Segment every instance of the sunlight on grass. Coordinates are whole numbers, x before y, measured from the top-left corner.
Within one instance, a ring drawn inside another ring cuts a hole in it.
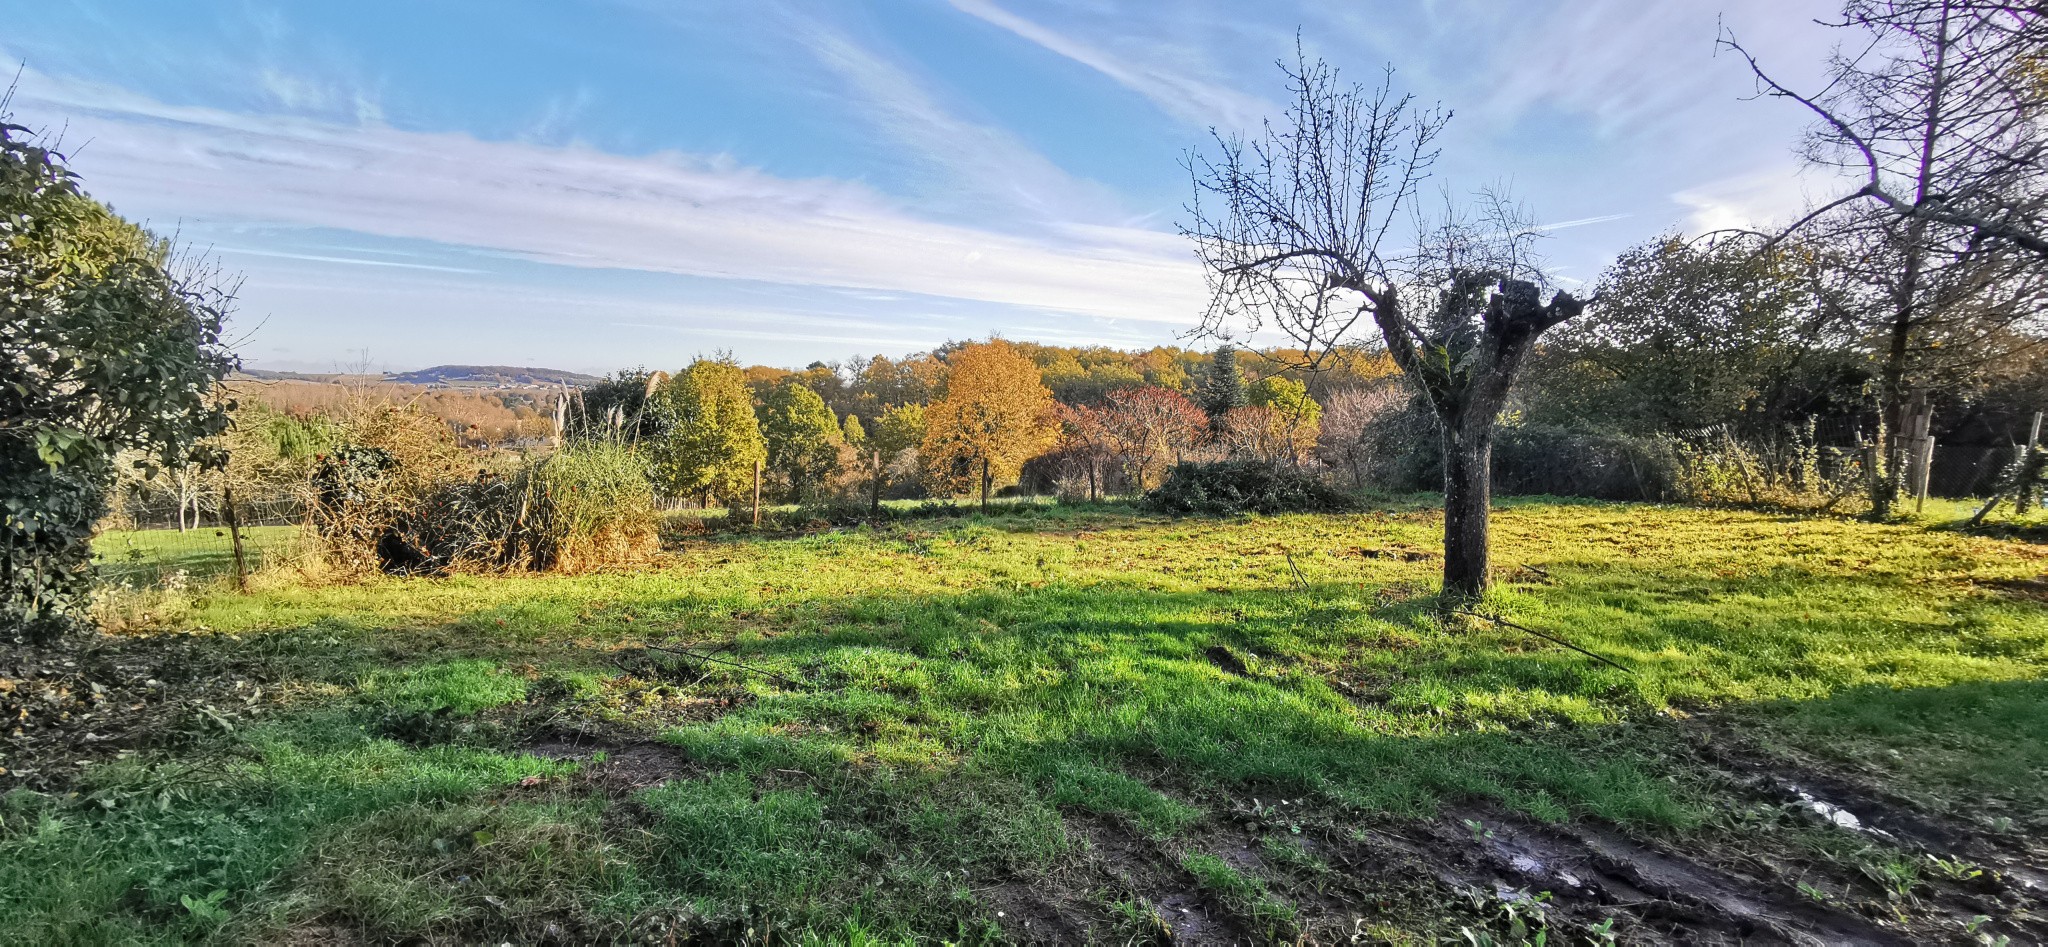
[[[221,896],[243,931],[278,930],[336,910],[384,932],[456,931],[482,907],[429,868],[457,863],[537,906],[574,892],[604,918],[677,910],[698,921],[828,932],[856,914],[864,937],[959,929],[975,922],[975,878],[1040,869],[1075,849],[1069,818],[1100,820],[1168,845],[1199,838],[1219,808],[1253,797],[1298,799],[1335,820],[1430,817],[1446,804],[1483,799],[1541,821],[1592,819],[1679,836],[1722,819],[1716,788],[1671,763],[1670,748],[1702,714],[1795,758],[1864,767],[1937,811],[1994,799],[2002,812],[2043,812],[2048,718],[2048,624],[2038,603],[2008,590],[2042,574],[2040,548],[1938,528],[1653,506],[1515,500],[1495,518],[1501,587],[1476,608],[1565,638],[1631,668],[1624,672],[1505,626],[1441,614],[1433,600],[1438,522],[1418,501],[1404,498],[1366,514],[1184,521],[1051,507],[792,537],[692,540],[655,570],[590,575],[415,578],[205,596],[175,621],[237,635],[288,671],[341,682],[347,698],[250,733],[226,783],[153,801],[142,794],[158,764],[132,760],[93,776],[116,806],[79,812],[56,800],[13,799],[1,841],[0,904],[47,906],[7,930],[136,932],[141,918],[111,908],[131,885],[194,933],[212,923],[178,898]],[[631,796],[644,822],[630,835],[607,834],[587,789],[496,808],[491,795],[528,777],[573,771],[520,753],[518,734],[540,727],[614,728],[615,739],[661,739],[694,769]],[[1227,863],[1194,849],[1181,866],[1258,924],[1284,934],[1294,909]],[[360,840],[355,855],[312,854],[326,832]],[[538,861],[503,857],[512,838]],[[649,641],[709,656],[640,650]]]

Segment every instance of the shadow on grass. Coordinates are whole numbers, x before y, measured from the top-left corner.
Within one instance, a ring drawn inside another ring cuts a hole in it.
[[[1507,628],[1444,621],[1428,597],[1386,599],[1377,588],[1335,584],[1204,593],[1063,584],[918,595],[873,595],[737,608],[713,590],[687,591],[630,606],[660,618],[599,630],[522,605],[400,631],[326,624],[324,637],[285,631],[254,637],[248,646],[334,682],[370,666],[465,659],[614,676],[620,651],[647,641],[681,641],[741,666],[695,661],[686,685],[754,696],[715,722],[686,725],[678,737],[696,753],[737,763],[879,762],[890,765],[988,765],[1052,788],[1056,799],[1124,814],[1160,830],[1175,824],[1175,805],[1145,784],[1189,782],[1217,792],[1250,785],[1318,796],[1358,811],[1421,814],[1444,798],[1487,796],[1546,820],[1588,813],[1621,822],[1682,826],[1700,815],[1650,764],[1657,751],[1617,734],[1616,725],[1679,709],[1736,708],[1798,745],[1838,749],[1851,722],[1863,720],[1870,751],[1925,757],[1940,747],[1940,725],[1970,732],[1968,716],[1918,730],[1878,709],[1945,686],[2018,689],[2020,707],[2039,707],[2035,684],[1984,684],[1983,677],[2039,677],[2048,639],[2034,606],[1983,594],[1924,609],[1873,613],[1863,606],[1909,579],[1782,568],[1734,578],[1647,575],[1608,564],[1563,561],[1550,568],[1573,576],[1571,590],[1532,585],[1507,591],[1495,605],[1632,667],[1628,674]],[[2022,781],[2026,766],[1951,766],[1955,787],[1993,788]],[[1982,731],[1986,743],[2035,741],[2003,758],[2038,761],[2044,728]]]
[[[1098,813],[1149,837],[1187,839],[1219,812],[1292,800],[1342,821],[1431,816],[1448,804],[1487,799],[1540,821],[1595,818],[1651,833],[1693,832],[1726,810],[1725,779],[1703,774],[1694,734],[1661,714],[1673,706],[1725,707],[1719,722],[1798,755],[1759,765],[1830,765],[1893,785],[1940,817],[1959,817],[1963,799],[1992,800],[2014,813],[2040,812],[2048,717],[2038,607],[1985,594],[1873,614],[1874,594],[1896,605],[1900,579],[1784,568],[1740,577],[1653,574],[1590,561],[1550,563],[1573,585],[1510,588],[1493,603],[1633,665],[1627,674],[1508,629],[1442,622],[1428,598],[1381,595],[1395,589],[1339,582],[1207,592],[1056,583],[959,591],[736,603],[719,589],[680,588],[628,604],[658,619],[595,629],[576,607],[524,603],[401,628],[335,620],[220,643],[278,672],[351,685],[338,708],[303,712],[249,737],[259,765],[233,769],[230,783],[155,803],[164,786],[142,770],[111,770],[90,791],[113,808],[62,815],[83,824],[46,832],[9,817],[0,898],[80,906],[37,930],[119,934],[173,919],[189,934],[219,933],[184,898],[240,906],[289,877],[299,896],[352,917],[375,935],[505,929],[479,894],[452,887],[457,866],[543,901],[551,889],[499,857],[491,839],[536,837],[598,854],[566,866],[585,895],[631,906],[700,899],[747,921],[805,925],[859,910],[893,930],[951,935],[973,915],[958,876],[1041,871],[1064,850],[1059,811]],[[674,638],[745,667],[683,661],[662,687],[749,696],[718,717],[670,726],[664,735],[707,773],[676,781],[637,803],[649,847],[610,853],[599,809],[504,808],[493,795],[563,769],[497,745],[400,746],[365,729],[379,702],[438,700],[471,714],[527,702],[546,714],[576,713],[573,690],[601,704],[628,674],[613,665],[619,647]],[[507,684],[582,672],[572,688]]]

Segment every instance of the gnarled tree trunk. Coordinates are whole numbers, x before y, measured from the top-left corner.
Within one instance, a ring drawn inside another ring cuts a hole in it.
[[[1490,583],[1489,558],[1490,465],[1494,421],[1490,416],[1474,424],[1444,425],[1442,434],[1444,461],[1444,553],[1443,586],[1447,593],[1474,597],[1484,591]]]

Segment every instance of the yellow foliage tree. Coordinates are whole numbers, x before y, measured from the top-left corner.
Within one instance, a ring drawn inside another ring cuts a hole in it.
[[[925,437],[921,449],[928,485],[935,494],[960,495],[978,480],[984,510],[994,483],[1014,481],[1024,463],[1050,447],[1058,432],[1052,418],[1053,400],[1034,361],[1006,340],[966,345],[950,356],[947,395],[927,409]]]

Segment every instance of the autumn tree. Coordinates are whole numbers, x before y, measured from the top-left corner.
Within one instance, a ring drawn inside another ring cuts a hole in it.
[[[651,404],[663,413],[662,424],[668,435],[653,445],[655,479],[668,491],[677,496],[704,496],[708,505],[713,496],[730,502],[750,493],[756,464],[766,461],[766,448],[745,375],[729,356],[699,360],[658,387]]]
[[[1342,467],[1350,472],[1355,490],[1365,486],[1364,471],[1380,448],[1375,435],[1383,421],[1401,411],[1405,392],[1397,386],[1381,385],[1341,388],[1330,395],[1318,429],[1316,451],[1327,464]]]
[[[838,421],[819,394],[793,379],[771,390],[757,412],[766,453],[766,470],[779,495],[792,500],[803,501],[815,497],[839,469],[840,452],[844,442]]]
[[[1066,475],[1070,477],[1077,466],[1088,483],[1088,498],[1091,502],[1100,498],[1103,466],[1112,455],[1112,439],[1106,422],[1104,409],[1098,406],[1059,403],[1054,406],[1058,430],[1054,448],[1066,470]]]
[[[1252,384],[1247,391],[1248,407],[1268,409],[1269,417],[1266,423],[1272,427],[1270,439],[1284,449],[1284,455],[1289,462],[1298,462],[1302,455],[1312,449],[1317,438],[1323,410],[1321,404],[1311,397],[1305,384],[1280,375],[1269,375]]]
[[[929,406],[921,454],[935,492],[957,495],[978,481],[984,511],[996,481],[1013,481],[1024,462],[1048,447],[1056,434],[1052,421],[1052,396],[1041,380],[1037,364],[1006,341],[999,339],[988,342],[967,344],[951,354],[945,398]]]
[[[846,446],[857,451],[864,449],[868,440],[865,427],[856,414],[848,413],[841,418],[840,427],[842,440]]]
[[[1212,288],[1203,327],[1216,336],[1275,329],[1296,341],[1310,370],[1348,343],[1362,323],[1375,326],[1392,359],[1436,412],[1445,458],[1445,592],[1474,596],[1488,587],[1488,528],[1493,431],[1517,371],[1542,332],[1581,313],[1584,304],[1562,292],[1546,302],[1529,243],[1539,233],[1510,202],[1486,197],[1476,216],[1450,207],[1436,220],[1419,222],[1412,202],[1438,156],[1436,142],[1449,116],[1394,92],[1391,73],[1377,90],[1340,83],[1333,67],[1301,56],[1287,73],[1293,100],[1285,115],[1250,140],[1217,134],[1215,152],[1191,158],[1196,193],[1183,232],[1196,243]]]

